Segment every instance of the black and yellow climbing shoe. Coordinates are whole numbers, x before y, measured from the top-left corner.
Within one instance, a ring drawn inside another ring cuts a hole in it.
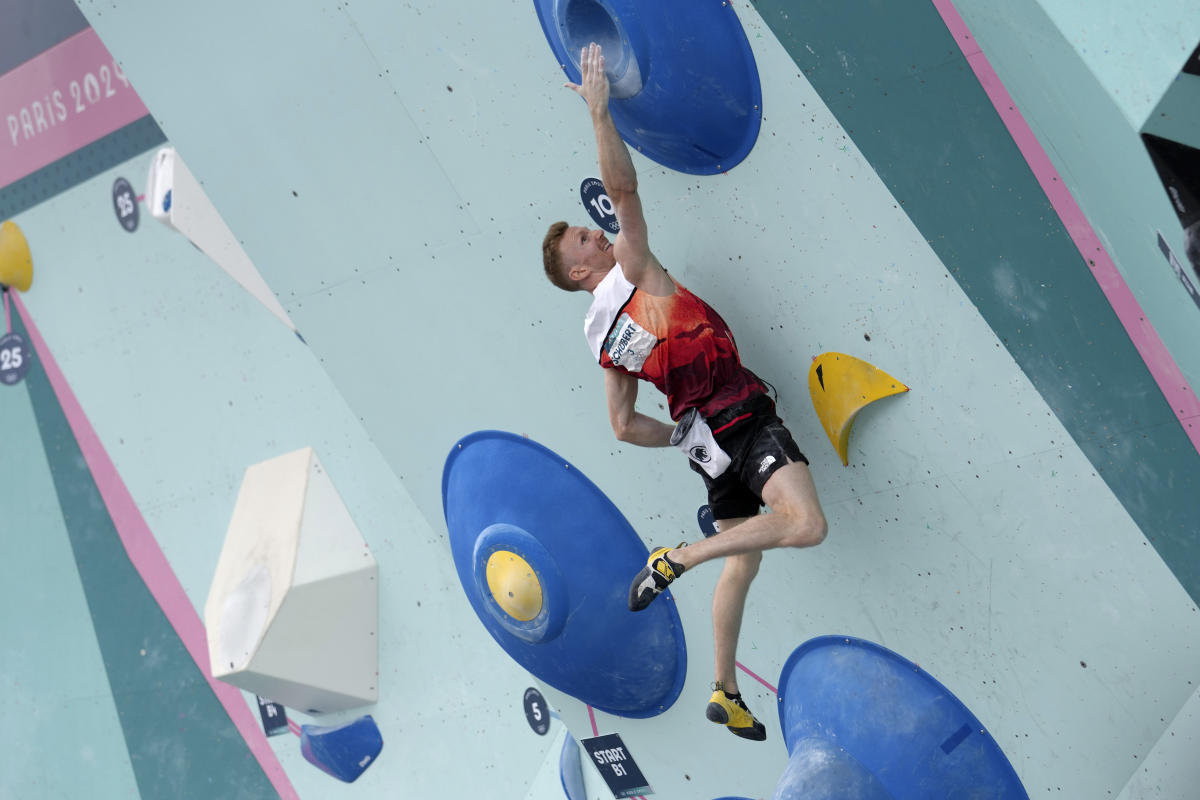
[[[630,587],[628,603],[630,611],[639,611],[644,609],[675,579],[684,572],[684,566],[667,558],[666,554],[673,549],[682,548],[687,543],[681,542],[676,548],[668,547],[657,548],[650,553],[645,567],[638,573]]]
[[[740,694],[727,694],[718,681],[706,710],[706,718],[713,722],[724,725],[733,733],[742,738],[762,742],[766,737],[765,727],[753,716],[744,703]]]

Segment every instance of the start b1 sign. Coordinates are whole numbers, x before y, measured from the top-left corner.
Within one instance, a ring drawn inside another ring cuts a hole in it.
[[[580,744],[588,754],[613,794],[614,798],[625,798],[648,795],[654,793],[617,733],[593,738],[581,740]]]

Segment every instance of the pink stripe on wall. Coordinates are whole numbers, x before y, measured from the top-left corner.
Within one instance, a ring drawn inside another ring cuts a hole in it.
[[[237,688],[214,679],[211,675],[206,629],[126,487],[21,300],[14,294],[12,299],[28,331],[34,348],[54,390],[129,558],[175,630],[282,800],[298,800],[298,795],[269,745],[256,717]]]
[[[735,661],[735,665],[749,676],[761,684],[775,694],[779,694],[777,688],[755,673],[748,668],[739,661]]]
[[[0,189],[146,115],[148,111],[115,61],[93,29],[87,28],[0,77]]]
[[[593,736],[598,736],[598,730],[595,718],[594,711],[591,705],[587,703],[587,708],[592,730]]]
[[[1195,448],[1200,452],[1200,402],[1139,304],[1026,121],[983,53],[951,0],[931,0],[994,106],[1093,275]]]

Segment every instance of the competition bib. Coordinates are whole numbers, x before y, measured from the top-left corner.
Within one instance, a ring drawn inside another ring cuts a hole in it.
[[[604,344],[604,350],[608,355],[613,364],[632,372],[640,372],[657,341],[655,336],[637,324],[628,313],[623,313],[617,320]]]

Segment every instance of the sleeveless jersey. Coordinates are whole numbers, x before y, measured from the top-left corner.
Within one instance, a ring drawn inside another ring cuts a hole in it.
[[[767,390],[759,378],[742,365],[732,333],[717,312],[677,282],[672,296],[657,297],[636,289],[617,264],[597,287],[583,327],[594,357],[602,367],[617,369],[654,384],[667,398],[671,418],[677,420],[689,408],[696,408],[705,417]]]

